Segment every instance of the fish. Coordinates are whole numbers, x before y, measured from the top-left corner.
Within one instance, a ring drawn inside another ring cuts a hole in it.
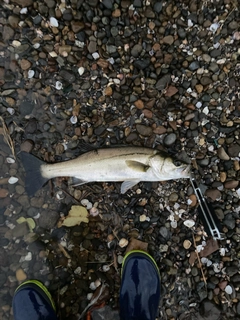
[[[123,194],[141,181],[155,182],[153,181],[163,181],[175,179],[190,178],[190,165],[182,162],[159,150],[145,147],[139,147],[127,146],[125,147],[102,148],[92,150],[82,154],[74,159],[56,163],[47,163],[43,161],[31,154],[26,152],[21,152],[21,159],[26,173],[25,184],[25,189],[28,195],[32,196],[41,188],[45,185],[48,180],[58,177],[72,177],[74,186],[80,185],[91,182],[122,182],[121,187],[121,193]]]

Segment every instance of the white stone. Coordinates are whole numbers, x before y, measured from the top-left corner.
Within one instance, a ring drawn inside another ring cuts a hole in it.
[[[11,177],[8,179],[8,183],[11,184],[15,184],[18,180],[18,178],[16,177]]]
[[[9,107],[8,106],[7,110],[10,115],[12,115],[16,112],[15,111],[13,108]]]
[[[97,52],[93,52],[95,53],[92,53],[92,57],[96,60],[99,59],[100,56],[99,55]]]
[[[50,26],[53,27],[58,27],[59,25],[57,19],[53,17],[50,17]]]
[[[83,67],[79,67],[78,70],[78,72],[80,76],[83,75],[83,74],[85,70]]]
[[[218,23],[214,23],[209,27],[211,28],[209,28],[211,32],[215,33],[219,27],[220,25]]]
[[[228,294],[232,294],[233,290],[231,286],[229,285],[228,284],[225,288],[225,292]]]
[[[20,10],[20,14],[26,14],[28,11],[27,7],[25,7]]]
[[[33,78],[35,73],[34,70],[29,70],[28,73],[28,77],[29,79]]]
[[[200,101],[196,103],[196,107],[199,108],[201,108],[202,104]]]
[[[57,90],[61,90],[63,86],[61,82],[60,81],[56,81],[55,87]]]
[[[189,227],[187,228],[192,228],[195,224],[195,222],[194,221],[189,219],[190,220],[186,220],[183,222],[185,226]]]

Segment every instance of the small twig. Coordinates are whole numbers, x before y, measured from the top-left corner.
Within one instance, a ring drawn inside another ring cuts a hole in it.
[[[14,144],[12,140],[8,129],[5,123],[3,118],[0,115],[0,120],[2,123],[2,133],[4,137],[5,142],[6,142],[11,150],[13,156],[16,161],[16,158],[14,148]]]
[[[60,250],[67,259],[71,259],[70,255],[68,253],[63,246],[59,243],[58,246]]]
[[[193,238],[194,246],[196,250],[195,250],[197,257],[200,267],[203,279],[205,286],[206,287],[207,287],[207,283],[206,278],[203,272],[202,264],[198,253],[195,239],[194,235],[193,233]]]

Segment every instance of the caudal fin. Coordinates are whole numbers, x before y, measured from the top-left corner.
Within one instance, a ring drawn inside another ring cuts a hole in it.
[[[41,173],[41,165],[45,164],[45,162],[30,154],[26,152],[21,152],[20,154],[23,165],[26,173],[25,184],[25,189],[28,195],[31,196],[35,194],[48,180],[49,179],[44,178]]]

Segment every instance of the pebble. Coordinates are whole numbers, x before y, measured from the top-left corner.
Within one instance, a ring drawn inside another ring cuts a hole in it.
[[[168,133],[164,139],[164,143],[166,146],[170,146],[176,141],[177,137],[175,133],[170,133],[169,135]]]
[[[17,281],[21,282],[27,279],[27,276],[23,269],[20,269],[16,270],[16,277]]]
[[[228,148],[227,152],[230,157],[239,157],[240,155],[240,145],[236,143],[237,144],[231,144]]]
[[[139,99],[135,101],[134,104],[135,105],[137,109],[143,109],[144,107],[144,102],[140,99]]]
[[[206,86],[212,83],[212,79],[206,76],[203,76],[200,80],[201,84],[204,86]]]
[[[236,189],[238,187],[239,183],[239,181],[233,180],[229,180],[231,181],[227,181],[224,183],[224,187],[227,189]]]
[[[183,246],[185,249],[189,249],[190,248],[192,244],[191,241],[187,240],[185,240],[184,239]]]
[[[146,136],[151,136],[152,132],[152,128],[144,125],[138,124],[136,125],[136,129],[140,135],[144,136],[148,137]]]
[[[20,65],[22,69],[23,70],[27,70],[31,67],[31,63],[26,59],[22,59],[20,63]]]
[[[173,36],[171,35],[167,35],[169,36],[166,36],[162,39],[163,43],[169,45],[173,44],[174,40]]]
[[[223,147],[219,147],[221,148],[218,148],[217,153],[218,157],[222,160],[229,160],[230,158]]]
[[[217,200],[221,199],[221,192],[217,189],[207,189],[205,193],[206,197],[210,198],[213,201],[219,201]]]
[[[131,50],[131,55],[136,58],[139,57],[140,53],[141,54],[143,48],[142,47],[140,44],[136,44],[136,46],[135,44]]]

